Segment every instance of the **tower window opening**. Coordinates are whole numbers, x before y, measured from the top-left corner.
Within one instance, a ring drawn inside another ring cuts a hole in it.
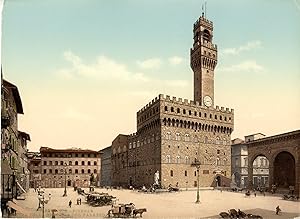
[[[165,107],[165,111],[168,111],[168,109],[166,105]]]
[[[209,31],[206,29],[203,31],[203,39],[207,41],[210,41],[210,37],[211,39]]]
[[[174,108],[172,106],[171,108],[171,112],[174,112]]]
[[[180,109],[178,107],[177,109],[177,113],[180,113]]]

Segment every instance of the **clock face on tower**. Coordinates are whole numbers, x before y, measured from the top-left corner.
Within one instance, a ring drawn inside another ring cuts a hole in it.
[[[207,95],[207,96],[204,97],[203,101],[204,105],[208,107],[212,106],[212,98],[211,97]]]

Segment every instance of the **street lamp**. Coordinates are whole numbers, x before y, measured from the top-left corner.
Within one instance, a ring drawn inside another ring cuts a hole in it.
[[[200,202],[199,185],[200,187],[199,183],[199,179],[200,175],[199,175],[200,173],[199,172],[201,163],[200,162],[198,159],[195,159],[194,163],[193,163],[190,165],[196,167],[197,171],[197,198],[196,203],[199,204]]]
[[[65,175],[65,187],[63,197],[66,197],[67,195],[66,185],[67,185],[66,181],[67,167],[67,163],[66,162],[64,163],[65,169],[64,173]]]
[[[39,205],[37,211],[40,207],[40,203],[42,206],[42,218],[44,218],[45,210],[45,204],[46,204],[51,200],[51,196],[50,192],[48,195],[48,199],[46,200],[45,201],[45,196],[44,191],[39,191],[38,193]]]

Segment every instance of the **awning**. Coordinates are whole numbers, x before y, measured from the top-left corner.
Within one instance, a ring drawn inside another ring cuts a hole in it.
[[[31,212],[18,205],[11,201],[8,201],[7,206],[12,208],[17,211],[17,212],[29,217],[33,217],[32,216]]]
[[[26,193],[25,189],[21,186],[19,182],[17,180],[17,184],[24,194],[25,193]]]

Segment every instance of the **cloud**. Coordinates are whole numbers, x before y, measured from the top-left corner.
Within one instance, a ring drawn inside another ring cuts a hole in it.
[[[300,11],[300,1],[294,0],[294,2],[298,10]]]
[[[116,79],[120,81],[129,81],[133,80],[138,81],[147,81],[148,79],[143,73],[139,72],[130,72],[126,65],[116,62],[116,61],[105,56],[100,56],[96,58],[96,62],[89,64],[84,62],[81,58],[70,51],[66,51],[63,55],[66,61],[70,62],[72,64],[70,67],[57,70],[56,74],[65,79],[69,79],[81,77],[97,79],[104,80]]]
[[[159,58],[152,58],[150,59],[149,59],[141,61],[137,61],[137,64],[140,68],[145,69],[157,69],[161,66],[162,62]]]
[[[252,60],[248,60],[238,64],[227,67],[221,67],[220,66],[219,71],[230,72],[256,72],[256,73],[264,71],[265,69],[264,67],[256,63],[256,61]]]
[[[260,42],[262,41],[257,40],[255,41],[251,41],[237,48],[227,48],[220,51],[220,55],[237,55],[244,51],[248,51],[254,49],[261,48],[262,43]]]
[[[168,60],[171,65],[178,65],[182,63],[183,62],[183,58],[178,56],[172,56],[174,57],[170,57]]]

